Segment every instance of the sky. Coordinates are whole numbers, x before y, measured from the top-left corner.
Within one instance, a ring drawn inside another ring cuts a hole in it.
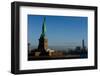
[[[32,46],[37,46],[38,44],[38,40],[40,37],[42,30],[42,26],[44,18],[45,16],[46,18],[46,35],[48,39],[48,45],[51,46],[75,46],[75,47],[77,46],[81,46],[82,42],[82,40],[83,38],[85,42],[85,46],[87,46],[87,41],[88,37],[87,39],[88,29],[88,17],[84,17],[70,16],[52,16],[48,15],[50,16],[45,15],[47,16],[39,15],[28,15],[28,41],[31,45]]]

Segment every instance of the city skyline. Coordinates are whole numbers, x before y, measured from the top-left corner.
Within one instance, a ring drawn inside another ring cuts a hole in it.
[[[85,39],[83,40],[85,40],[85,45],[87,48],[87,24],[88,18],[86,17],[82,17],[66,16],[45,16],[46,17],[46,26],[47,30],[46,33],[48,40],[48,45],[51,46],[69,46],[69,45],[73,46],[77,47],[75,46],[80,46],[81,44],[81,40]],[[37,46],[38,44],[38,40],[41,33],[41,29],[43,21],[43,17],[45,17],[41,15],[28,15],[28,42],[32,45]]]

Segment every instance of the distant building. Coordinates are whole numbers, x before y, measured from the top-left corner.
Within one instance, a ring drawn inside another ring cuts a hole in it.
[[[82,48],[85,48],[84,42],[84,38],[82,41]]]

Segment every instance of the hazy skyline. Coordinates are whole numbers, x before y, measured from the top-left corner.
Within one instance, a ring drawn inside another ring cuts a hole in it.
[[[85,41],[85,46],[87,46],[87,38],[88,40],[87,36],[88,32],[87,33],[88,29],[87,31],[88,27],[88,18],[86,17],[69,16],[68,16],[46,16],[45,15],[46,19],[46,29],[47,29],[46,33],[48,40],[48,45],[51,46],[81,46],[81,42],[83,38]],[[45,17],[42,15],[28,15],[28,41],[32,46],[35,45],[37,46],[38,44],[38,40],[40,37],[42,29],[43,17]]]

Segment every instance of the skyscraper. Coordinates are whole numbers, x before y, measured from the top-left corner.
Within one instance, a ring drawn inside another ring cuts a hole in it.
[[[84,42],[84,38],[82,41],[82,47],[84,50],[85,47]]]

